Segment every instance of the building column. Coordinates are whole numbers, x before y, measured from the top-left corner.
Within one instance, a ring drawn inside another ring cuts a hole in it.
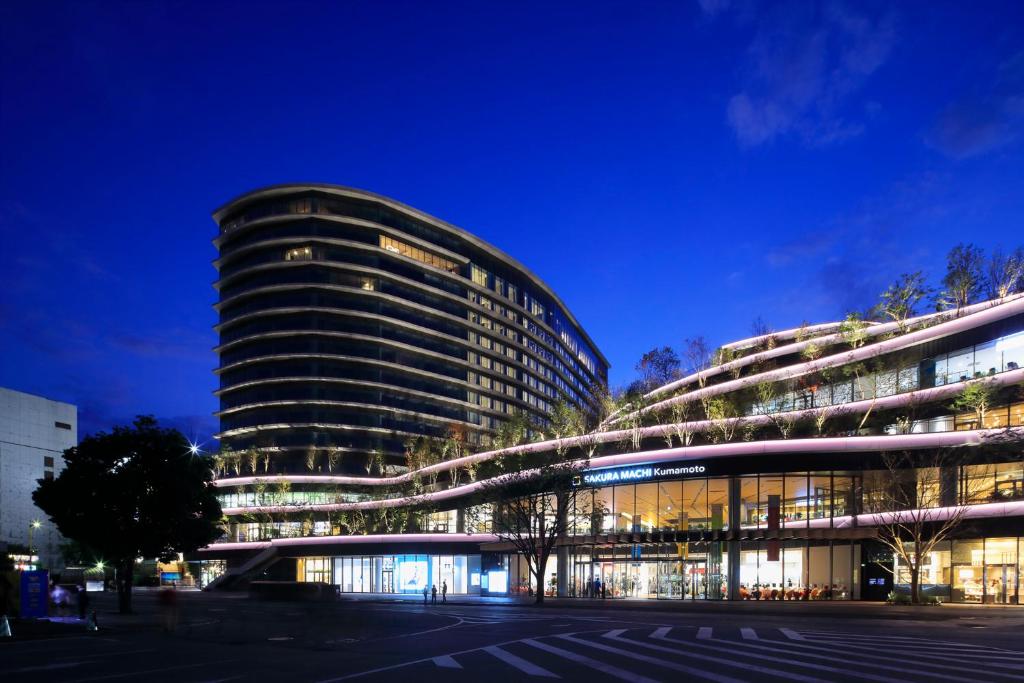
[[[556,595],[561,598],[568,597],[569,569],[569,546],[562,545],[556,547],[556,575],[557,579],[556,590]]]
[[[457,508],[456,528],[456,532],[462,534],[460,533],[465,533],[465,509],[461,507]]]
[[[741,543],[737,540],[728,540],[727,545],[727,568],[728,600],[740,600],[740,557]],[[730,476],[728,486],[728,532],[732,539],[736,539],[740,537],[741,514],[740,478]]]

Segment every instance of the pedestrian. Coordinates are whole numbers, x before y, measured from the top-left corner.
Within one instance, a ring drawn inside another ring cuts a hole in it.
[[[437,589],[436,585],[432,585],[431,594],[431,604],[436,605],[436,599],[438,590]]]
[[[593,596],[594,585],[593,578],[588,578],[586,586],[586,592],[585,594],[588,599]]]
[[[442,603],[446,603],[446,598],[447,590],[448,590],[446,581],[443,581],[442,586]]]
[[[87,610],[89,603],[89,598],[85,586],[83,585],[78,587],[77,594],[77,598],[79,618],[84,621],[86,617]]]
[[[601,586],[601,598],[604,599],[606,598],[606,583],[602,581]]]
[[[427,605],[428,588],[425,584],[423,590],[424,605]]]
[[[177,594],[173,588],[162,588],[159,593],[158,596],[161,607],[163,622],[163,630],[167,633],[174,632],[176,628],[178,619]]]

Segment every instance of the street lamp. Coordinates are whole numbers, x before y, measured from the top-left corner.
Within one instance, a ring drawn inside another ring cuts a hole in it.
[[[34,520],[29,524],[28,533],[28,551],[29,559],[28,557],[29,564],[32,564],[33,548],[33,539],[34,531],[42,526],[41,521],[39,520]]]

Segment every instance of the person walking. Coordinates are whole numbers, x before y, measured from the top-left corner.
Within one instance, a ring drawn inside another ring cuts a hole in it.
[[[446,598],[447,590],[448,590],[446,581],[443,581],[442,586],[442,604],[446,603]]]
[[[436,605],[436,599],[438,590],[437,589],[436,585],[433,585],[431,591],[431,604]]]
[[[424,603],[424,605],[427,605],[428,589],[428,587],[424,585],[422,593],[423,593]]]

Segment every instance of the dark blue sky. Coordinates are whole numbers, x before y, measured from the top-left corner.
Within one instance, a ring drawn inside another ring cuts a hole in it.
[[[644,350],[703,333],[714,344],[746,336],[756,315],[776,328],[829,319],[870,303],[889,278],[919,268],[938,275],[947,248],[964,239],[986,247],[1024,243],[1024,4],[1017,2],[675,2],[211,2],[3,2],[0,26],[0,385],[78,403],[83,434],[146,411],[203,437],[214,429],[214,347],[212,209],[256,185],[296,181],[336,182],[383,193],[466,228],[522,260],[559,292],[613,364],[612,384],[625,384]]]

